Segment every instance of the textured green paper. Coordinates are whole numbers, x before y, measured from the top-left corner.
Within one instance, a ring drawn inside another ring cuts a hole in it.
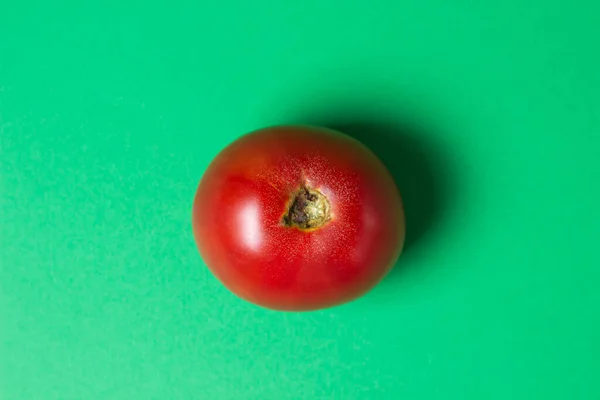
[[[31,1],[0,4],[0,398],[9,400],[132,399],[282,400],[445,399],[600,399],[600,255],[600,2],[591,0],[501,1],[428,0],[386,1],[310,0],[306,1],[152,2]],[[205,268],[191,240],[190,210],[195,188],[206,166],[222,147],[249,130],[280,123],[321,124],[345,129],[366,141],[390,166],[404,193],[409,225],[407,249],[393,273],[368,296],[345,306],[307,314],[274,313],[243,303],[224,289]]]

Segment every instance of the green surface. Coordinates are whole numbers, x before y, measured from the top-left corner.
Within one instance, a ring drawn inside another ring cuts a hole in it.
[[[594,0],[506,1],[491,2],[424,0],[391,1],[237,1],[227,3],[69,2],[3,3],[0,7],[0,399],[277,399],[600,399],[600,253],[600,3]],[[368,296],[348,305],[314,313],[290,314],[266,311],[236,299],[208,273],[193,244],[190,223],[191,200],[204,168],[221,148],[243,133],[267,125],[294,122],[343,127],[366,140],[389,165],[401,186],[407,206],[409,236],[407,249],[393,273]]]

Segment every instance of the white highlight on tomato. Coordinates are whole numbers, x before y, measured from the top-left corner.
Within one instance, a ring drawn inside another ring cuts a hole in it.
[[[239,230],[242,241],[249,250],[256,251],[260,249],[262,241],[262,234],[260,224],[261,223],[260,218],[259,204],[254,201],[246,204],[242,209],[239,215]]]

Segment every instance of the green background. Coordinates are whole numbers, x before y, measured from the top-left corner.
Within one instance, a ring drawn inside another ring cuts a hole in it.
[[[600,252],[600,3],[593,0],[498,1],[432,0],[378,1],[279,1],[175,2],[3,2],[0,8],[0,399],[343,399],[600,399]],[[356,302],[328,310],[299,314],[270,312],[242,302],[225,290],[204,267],[191,238],[190,210],[195,188],[206,166],[222,147],[247,131],[279,123],[306,123],[340,127],[367,142],[389,166],[403,191],[408,221],[408,247],[394,271],[375,290]]]

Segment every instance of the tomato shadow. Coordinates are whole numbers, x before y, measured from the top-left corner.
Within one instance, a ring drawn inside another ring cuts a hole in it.
[[[444,205],[445,190],[442,179],[443,171],[442,165],[436,165],[436,157],[428,152],[433,148],[427,145],[421,134],[406,126],[394,126],[378,123],[357,122],[348,124],[336,125],[330,127],[345,133],[362,142],[374,152],[386,166],[392,175],[401,193],[404,205],[406,217],[406,230],[405,252],[411,251],[428,232],[435,228],[436,222],[442,216]]]
[[[450,194],[450,163],[442,145],[434,140],[436,135],[410,124],[364,118],[344,118],[340,120],[328,121],[320,121],[319,124],[345,133],[365,144],[381,159],[392,175],[402,195],[406,218],[406,237],[403,253],[397,265],[390,274],[391,279],[404,270],[404,266],[414,264],[407,259],[422,258],[417,264],[423,264],[423,257],[431,246],[449,204]]]

